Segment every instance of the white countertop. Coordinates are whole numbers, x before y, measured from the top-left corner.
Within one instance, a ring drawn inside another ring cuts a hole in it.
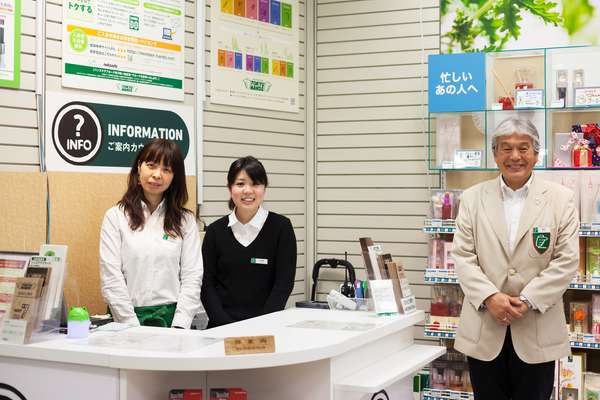
[[[425,318],[422,310],[409,315],[387,316],[377,316],[373,313],[308,309],[287,309],[286,310],[208,330],[200,331],[143,327],[129,329],[117,333],[109,332],[94,332],[88,340],[68,339],[64,335],[52,340],[26,345],[0,344],[0,356],[80,364],[125,369],[175,371],[212,371],[272,367],[309,362],[334,357],[414,325]],[[225,356],[222,339],[208,345],[201,345],[202,338],[215,338],[220,339],[233,336],[255,336],[260,335],[275,335],[276,353],[229,356]],[[290,327],[290,325],[307,321],[321,321],[336,329],[321,329]],[[339,330],[344,323],[370,324],[358,330]],[[148,348],[156,346],[157,350],[143,350],[130,342],[141,338]],[[112,342],[115,346],[106,346]]]

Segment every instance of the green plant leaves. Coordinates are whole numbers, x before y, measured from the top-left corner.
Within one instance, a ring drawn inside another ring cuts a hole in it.
[[[586,25],[590,22],[594,15],[595,9],[587,0],[563,0],[562,2],[563,12],[562,10],[563,25],[570,36],[580,31]]]

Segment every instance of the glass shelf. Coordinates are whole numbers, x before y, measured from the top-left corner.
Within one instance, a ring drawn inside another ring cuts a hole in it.
[[[541,148],[539,169],[594,169],[571,167],[570,150],[560,150],[560,145],[566,143],[573,124],[600,123],[600,105],[574,105],[575,87],[600,87],[600,74],[597,67],[600,63],[600,46],[573,46],[535,49],[513,50],[486,53],[486,110],[462,111],[429,113],[429,169],[433,171],[496,171],[491,148],[491,136],[496,126],[511,113],[531,120],[539,131]],[[515,104],[515,89],[544,90],[540,107],[519,108],[510,110],[493,108],[491,104],[498,104],[500,100]],[[460,161],[463,153],[474,150],[481,153],[481,159],[478,165],[456,165],[456,158]],[[565,107],[552,107],[561,99]],[[444,122],[441,130],[439,120]]]

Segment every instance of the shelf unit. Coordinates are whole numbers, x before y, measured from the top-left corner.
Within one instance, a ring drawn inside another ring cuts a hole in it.
[[[600,179],[595,180],[595,171],[600,165],[587,167],[572,167],[571,137],[572,126],[600,122],[600,104],[582,107],[574,103],[575,94],[573,78],[576,69],[583,69],[585,78],[583,88],[600,87],[600,74],[596,71],[600,61],[600,47],[583,46],[570,48],[546,48],[485,53],[485,100],[473,102],[446,96],[438,97],[438,92],[430,91],[428,127],[428,169],[441,173],[441,190],[465,188],[484,179],[491,179],[492,173],[472,173],[476,171],[498,172],[491,149],[491,137],[499,123],[507,117],[516,116],[528,119],[535,125],[540,135],[541,150],[538,163],[535,168],[544,179],[549,179],[576,189],[581,200],[580,218],[586,221],[595,220],[594,211],[597,201],[596,187],[600,187]],[[521,83],[527,83],[526,88],[542,90],[542,100],[538,107],[525,109],[507,110],[498,109],[500,96],[508,99],[517,93],[513,91]],[[446,261],[440,264],[435,256],[437,247],[432,247],[435,261],[429,263],[424,275],[424,282],[434,284],[459,284],[455,271],[437,269],[446,266]],[[453,220],[426,219],[422,229],[424,233],[445,238],[457,231]],[[588,282],[572,281],[566,296],[576,300],[586,298],[591,291],[600,291],[600,282],[592,281]],[[424,400],[469,400],[473,398],[472,393],[430,389],[422,393]],[[600,350],[600,335],[571,335],[570,344],[573,349]],[[558,108],[555,100],[562,94],[555,84],[559,76],[558,70],[567,70],[568,83],[563,105]],[[600,238],[600,223],[582,223],[579,232],[580,238]],[[457,333],[448,330],[442,331],[426,325],[424,333],[427,338],[453,339]],[[430,89],[435,76],[453,68],[442,69],[447,65],[446,60],[439,60],[436,68],[429,63]],[[471,70],[475,76],[483,67],[474,68],[474,64],[464,63],[466,70]],[[525,70],[529,72],[529,78],[519,80],[514,78]],[[469,106],[462,108],[456,105],[462,101]],[[555,171],[560,173],[561,177],[556,177]],[[432,74],[435,69],[439,74]]]

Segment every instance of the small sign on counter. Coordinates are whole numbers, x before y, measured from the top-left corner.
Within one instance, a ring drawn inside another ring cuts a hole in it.
[[[229,337],[224,339],[225,353],[227,355],[256,354],[259,353],[271,353],[275,352],[275,338],[271,335],[264,336],[253,336]]]

